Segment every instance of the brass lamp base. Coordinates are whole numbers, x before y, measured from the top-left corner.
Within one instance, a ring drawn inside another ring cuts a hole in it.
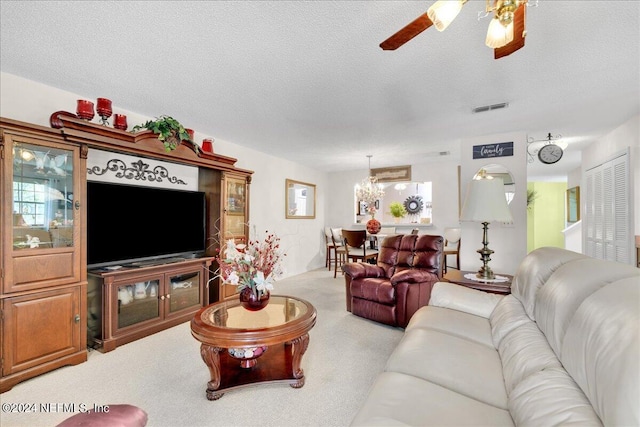
[[[495,279],[495,276],[488,264],[491,259],[490,256],[495,252],[488,248],[488,222],[483,222],[483,248],[476,251],[481,255],[481,260],[483,261],[483,265],[480,269],[476,274],[477,278],[485,280],[491,280]]]

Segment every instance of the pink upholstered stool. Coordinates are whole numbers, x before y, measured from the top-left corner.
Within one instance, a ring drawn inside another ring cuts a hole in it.
[[[126,404],[116,404],[114,405],[108,405],[108,412],[97,412],[89,411],[84,413],[80,413],[73,416],[60,423],[57,427],[143,427],[147,424],[148,417],[147,413],[143,410],[135,406]]]

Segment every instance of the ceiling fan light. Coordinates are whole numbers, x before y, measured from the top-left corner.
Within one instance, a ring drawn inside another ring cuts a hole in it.
[[[493,48],[497,48],[502,47],[511,42],[514,38],[514,34],[513,23],[511,23],[505,27],[500,21],[499,19],[495,18],[490,22],[485,43],[488,47]]]
[[[456,17],[459,13],[463,5],[464,1],[458,0],[439,0],[428,9],[427,14],[430,20],[431,20],[438,31],[442,31],[446,29]]]

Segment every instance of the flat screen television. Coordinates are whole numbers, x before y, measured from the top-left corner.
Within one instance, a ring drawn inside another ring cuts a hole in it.
[[[89,268],[95,268],[144,262],[179,257],[189,258],[203,255],[205,251],[206,233],[206,204],[204,192],[175,190],[88,181],[87,186],[87,263]]]

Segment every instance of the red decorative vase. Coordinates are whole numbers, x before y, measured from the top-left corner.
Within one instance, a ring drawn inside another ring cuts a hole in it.
[[[202,144],[202,150],[209,153],[213,153],[213,139],[203,139]]]
[[[84,120],[92,120],[95,115],[93,102],[86,100],[77,100],[77,104],[76,113],[78,117]]]
[[[128,126],[127,119],[126,115],[118,114],[114,114],[114,122],[113,127],[120,130],[126,130]]]
[[[366,224],[366,230],[371,234],[376,234],[380,231],[381,227],[381,223],[377,220],[375,218],[371,218]]]
[[[259,296],[257,294],[253,289],[247,287],[243,289],[240,293],[239,297],[241,305],[246,309],[250,311],[258,311],[266,307],[269,301],[271,293],[267,292]]]
[[[104,122],[112,115],[112,101],[106,98],[97,98],[97,103],[96,110],[98,114]]]

